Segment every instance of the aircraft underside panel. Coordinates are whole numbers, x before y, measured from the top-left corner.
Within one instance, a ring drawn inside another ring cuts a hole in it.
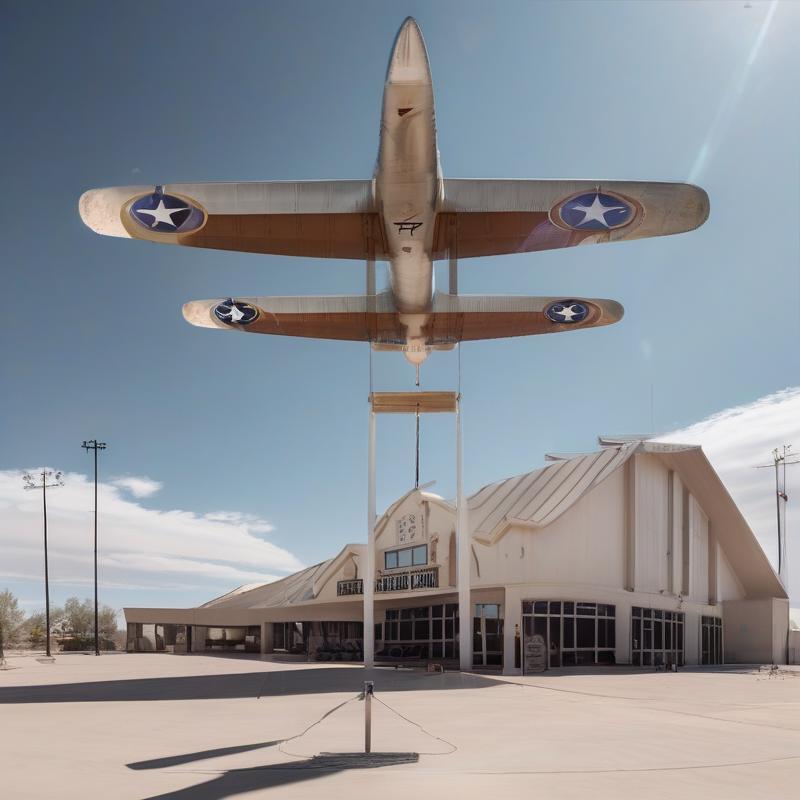
[[[185,246],[262,254],[362,260],[385,260],[387,256],[382,229],[377,214],[307,214],[284,214],[210,215],[206,224],[199,232],[180,238],[178,243]]]
[[[385,259],[387,255],[384,232],[375,207],[371,180],[170,184],[161,186],[129,186],[90,190],[82,195],[79,205],[82,220],[97,233],[178,245],[267,254],[350,259]]]
[[[402,347],[410,338],[430,347],[451,345],[456,342],[553,333],[611,324],[622,318],[623,308],[612,300],[485,296],[451,296],[437,293],[432,311],[422,314],[402,314],[394,310],[389,294],[375,296],[247,298],[220,300],[194,301],[184,306],[183,313],[187,321],[196,326],[237,330],[252,333],[367,342]]]

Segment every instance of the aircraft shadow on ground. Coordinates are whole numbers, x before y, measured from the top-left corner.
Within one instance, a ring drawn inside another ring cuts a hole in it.
[[[145,800],[216,800],[263,789],[268,789],[353,769],[368,769],[405,764],[417,763],[420,756],[416,753],[373,753],[369,754],[355,753],[325,753],[302,761],[227,771],[205,783],[149,797]]]
[[[322,668],[296,670],[120,680],[10,687],[0,687],[0,704],[33,703],[229,699],[304,694],[361,692],[365,680],[374,680],[376,692],[469,689],[499,687],[502,682],[474,674],[451,672],[434,674],[388,670],[328,669]]]

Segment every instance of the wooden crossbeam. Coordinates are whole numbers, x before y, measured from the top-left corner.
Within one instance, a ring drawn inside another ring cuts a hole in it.
[[[370,396],[371,409],[376,413],[452,413],[457,411],[458,397],[458,392],[436,391],[410,392],[373,392]]]

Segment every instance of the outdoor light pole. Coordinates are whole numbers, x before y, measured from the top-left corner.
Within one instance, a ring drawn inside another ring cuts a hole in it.
[[[39,474],[41,478],[41,485],[37,484],[31,473],[23,473],[23,479],[26,490],[42,489],[43,509],[44,551],[45,581],[46,615],[46,656],[51,659],[50,634],[49,574],[48,569],[47,520],[46,489],[64,485],[62,472],[43,469]]]
[[[83,441],[82,446],[87,451],[94,450],[94,629],[95,655],[99,656],[100,652],[99,645],[99,622],[98,599],[97,543],[98,495],[98,450],[106,449],[106,443],[95,440]]]
[[[758,469],[769,468],[774,468],[775,474],[775,484],[776,506],[778,550],[778,574],[784,586],[788,589],[788,549],[786,523],[786,504],[788,500],[786,489],[786,467],[800,463],[800,459],[795,458],[795,454],[790,453],[791,445],[784,445],[781,452],[777,447],[773,451],[773,464],[761,465],[757,466]]]

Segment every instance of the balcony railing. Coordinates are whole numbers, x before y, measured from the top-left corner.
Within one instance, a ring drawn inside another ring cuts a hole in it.
[[[363,594],[363,579],[355,579],[353,580],[343,580],[337,582],[337,596],[358,595]]]
[[[402,591],[409,591],[438,588],[438,579],[439,567],[435,566],[404,572],[395,572],[383,575],[376,579],[375,586],[375,591],[380,593]],[[359,595],[363,593],[363,578],[362,579],[337,581],[337,596]]]

